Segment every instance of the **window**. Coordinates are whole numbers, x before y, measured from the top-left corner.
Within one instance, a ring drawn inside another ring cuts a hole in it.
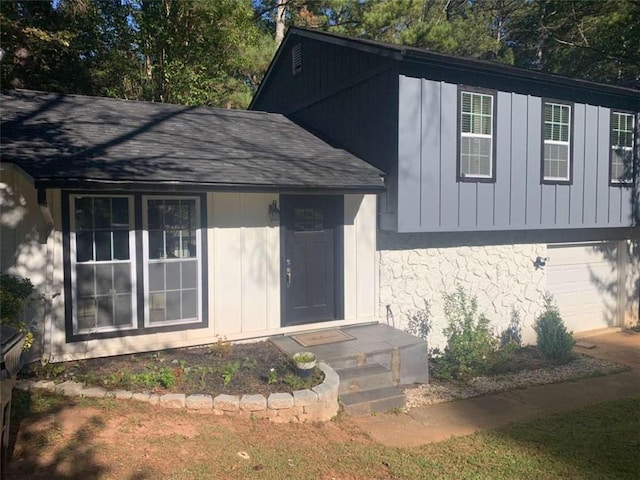
[[[633,114],[620,112],[612,112],[611,117],[611,148],[610,171],[611,184],[629,184],[633,182],[633,159],[635,118]]]
[[[571,122],[571,105],[549,102],[545,102],[544,107],[543,128],[544,132],[543,157],[543,181],[548,182],[569,182],[571,179],[570,174],[571,164],[570,166],[571,151],[570,138]]]
[[[133,270],[135,263],[135,253],[133,233],[132,198],[124,196],[78,196],[71,196],[71,233],[70,238],[71,252],[72,301],[74,333],[90,333],[128,328],[133,328],[137,325],[135,303],[135,276]]]
[[[494,109],[494,96],[490,94],[460,91],[460,143],[459,166],[459,179],[479,180],[484,179],[494,180],[495,176],[494,167],[494,135],[493,131]]]
[[[201,226],[203,195],[182,196],[129,194],[65,194],[63,200],[68,216],[64,215],[65,249],[65,276],[69,272],[70,287],[67,291],[68,341],[102,338],[181,329],[181,325],[190,324],[190,328],[206,327],[207,299],[204,295],[206,279],[206,252],[203,248],[206,233]]]
[[[144,197],[146,239],[144,248],[145,280],[146,287],[145,296],[148,300],[145,304],[145,319],[148,326],[199,321],[199,306],[201,251],[199,228],[199,198],[166,198]]]

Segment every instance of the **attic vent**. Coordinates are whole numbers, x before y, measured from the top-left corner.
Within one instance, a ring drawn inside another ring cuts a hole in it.
[[[302,70],[302,53],[301,44],[298,44],[293,47],[292,52],[292,73],[294,76],[299,74]]]

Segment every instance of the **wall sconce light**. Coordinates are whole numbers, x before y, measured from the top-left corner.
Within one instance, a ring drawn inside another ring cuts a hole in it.
[[[539,255],[533,263],[534,266],[536,270],[541,269],[542,269],[546,266],[546,262],[550,261],[549,260],[549,257],[541,257]]]
[[[277,222],[279,219],[280,211],[278,207],[277,202],[276,200],[273,200],[271,204],[270,204],[268,208],[269,216],[271,222]]]

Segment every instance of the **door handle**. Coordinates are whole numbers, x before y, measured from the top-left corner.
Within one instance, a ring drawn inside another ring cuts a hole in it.
[[[285,271],[286,278],[286,286],[290,288],[292,277],[291,267],[291,263],[290,259],[286,259],[286,273]]]

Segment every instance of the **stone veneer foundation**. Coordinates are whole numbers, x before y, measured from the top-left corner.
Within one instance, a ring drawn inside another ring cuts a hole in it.
[[[245,418],[266,419],[275,423],[321,422],[328,421],[336,415],[339,409],[338,398],[339,378],[336,372],[327,364],[321,362],[317,365],[323,372],[325,376],[323,383],[311,389],[302,390],[291,393],[273,393],[266,397],[260,394],[249,394],[240,396],[226,395],[213,396],[204,394],[189,395],[174,393],[161,395],[144,393],[135,393],[123,390],[109,391],[100,387],[86,387],[79,383],[70,381],[57,384],[51,381],[40,381],[22,380],[17,382],[15,388],[27,391],[41,391],[61,394],[67,396],[101,398],[111,398],[140,401],[166,408],[185,409],[195,412],[234,416]]]
[[[512,240],[507,232],[493,232],[450,234],[401,234],[379,231],[380,279],[380,311],[383,316],[389,305],[392,318],[388,318],[389,323],[393,322],[396,328],[405,329],[410,313],[424,307],[425,300],[430,304],[432,328],[429,340],[431,347],[445,348],[446,342],[443,332],[446,322],[443,310],[444,303],[443,294],[454,292],[458,285],[478,298],[479,311],[487,316],[498,334],[509,324],[513,307],[517,309],[523,322],[523,340],[527,343],[535,343],[535,335],[531,327],[542,306],[546,282],[544,269],[535,269],[533,263],[537,256],[546,257],[547,245],[540,243],[506,243]]]

